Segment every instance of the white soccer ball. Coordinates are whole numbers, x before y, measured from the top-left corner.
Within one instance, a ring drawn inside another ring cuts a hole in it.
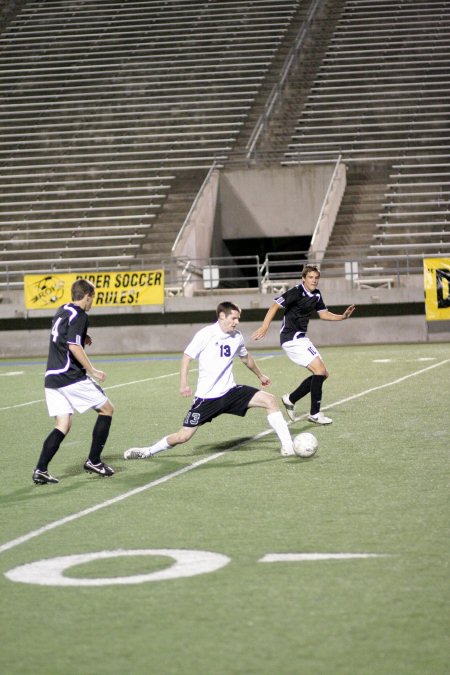
[[[318,440],[313,434],[308,432],[304,432],[297,435],[294,439],[294,450],[296,455],[302,457],[309,457],[315,454],[318,448]]]

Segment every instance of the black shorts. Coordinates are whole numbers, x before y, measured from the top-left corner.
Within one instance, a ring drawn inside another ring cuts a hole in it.
[[[209,399],[195,398],[192,406],[186,415],[183,424],[186,427],[196,427],[208,422],[220,415],[226,413],[239,416],[245,416],[248,410],[248,405],[250,401],[260,389],[245,385],[236,385],[221,397]]]

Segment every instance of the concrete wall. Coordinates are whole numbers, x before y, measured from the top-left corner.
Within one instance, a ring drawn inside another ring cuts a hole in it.
[[[450,342],[450,328],[445,332],[429,332],[424,316],[385,317],[360,318],[354,317],[344,322],[329,322],[314,320],[310,322],[308,334],[316,347],[338,345],[443,342]],[[195,332],[209,322],[205,322],[179,325],[94,327],[89,331],[95,341],[88,351],[90,356],[109,354],[135,354],[153,352],[182,352]],[[48,352],[49,330],[37,330],[9,331],[0,334],[1,341],[0,354],[1,358],[44,357]],[[263,341],[253,342],[250,338],[252,332],[259,326],[261,322],[247,322],[243,320],[239,326],[250,350],[261,349],[279,348],[279,321],[274,322]],[[211,312],[211,322],[214,322],[214,312]]]
[[[219,191],[218,214],[223,239],[297,236],[305,236],[312,235],[334,170],[334,163],[327,164],[236,170],[225,170],[221,173]]]
[[[232,294],[226,292],[191,298],[175,297],[167,299],[164,313],[153,308],[151,313],[147,308],[125,308],[119,313],[133,325],[95,326],[95,319],[110,316],[111,312],[106,308],[92,310],[91,319],[94,344],[88,351],[93,357],[98,354],[161,352],[181,352],[197,329],[215,320],[215,308],[220,301],[230,299],[242,308],[241,328],[250,349],[279,347],[280,311],[263,341],[251,342],[250,335],[260,324],[267,309],[273,301],[273,297],[255,292]],[[396,313],[396,308],[410,305],[417,312],[423,302],[423,280],[420,275],[416,278],[410,277],[410,285],[392,289],[354,290],[346,280],[322,279],[321,289],[328,307],[332,311],[355,302],[357,308],[352,318],[344,322],[329,322],[316,319],[311,320],[308,334],[317,347],[321,346],[382,343],[410,343],[450,341],[450,322],[426,322],[424,313]],[[0,331],[0,357],[41,357],[47,354],[51,318],[54,312],[42,311],[31,314],[40,318],[43,326],[36,329],[10,330]],[[18,292],[7,305],[0,305],[0,317],[19,318],[24,316],[23,303]],[[256,313],[260,314],[257,320],[248,320]],[[373,311],[377,316],[367,316],[368,310]],[[177,324],[176,316],[182,317]]]
[[[204,185],[190,216],[186,223],[185,229],[181,232],[172,251],[173,256],[178,257],[185,257],[193,259],[199,259],[208,258],[211,254],[219,181],[219,170],[214,170],[211,174],[208,181]]]

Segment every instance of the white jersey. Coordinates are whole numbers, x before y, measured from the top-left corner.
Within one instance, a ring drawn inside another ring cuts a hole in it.
[[[184,351],[185,354],[194,359],[198,359],[199,365],[199,374],[195,396],[199,398],[219,398],[236,385],[233,375],[232,368],[234,356],[245,357],[248,353],[241,333],[236,330],[231,333],[224,333],[217,321],[215,324],[206,327],[197,332]]]

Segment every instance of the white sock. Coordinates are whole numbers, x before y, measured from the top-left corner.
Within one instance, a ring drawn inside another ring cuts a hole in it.
[[[292,448],[293,442],[289,430],[288,426],[280,410],[275,412],[271,413],[266,417],[270,426],[273,428],[281,442],[283,448]]]
[[[167,441],[167,437],[164,437],[149,448],[151,455],[154,455],[160,452],[168,449],[173,447],[169,445]]]

